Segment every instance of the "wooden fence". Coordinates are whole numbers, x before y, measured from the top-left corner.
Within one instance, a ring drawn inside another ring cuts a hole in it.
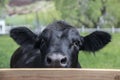
[[[82,33],[87,32],[92,32],[98,30],[107,32],[112,33],[119,33],[120,32],[120,28],[110,27],[112,28],[87,28],[83,27],[81,28],[77,28],[79,32],[84,32]]]
[[[77,30],[81,33],[92,32],[97,30],[104,31],[111,33],[120,33],[120,28],[110,27],[112,28],[87,28],[83,27],[81,28],[77,28]],[[10,26],[6,26],[6,28],[2,28],[2,26],[0,26],[0,34],[4,34],[2,35],[7,34],[9,34],[9,31],[14,27]],[[37,29],[33,30],[33,32],[38,33],[39,33],[43,30],[44,30],[45,27],[43,26],[44,27],[35,28]],[[27,25],[26,24],[26,26],[27,26]]]
[[[0,80],[120,80],[120,69],[69,69],[71,68],[65,69],[59,69],[61,68],[56,69],[52,68],[54,69],[46,68],[48,69],[42,68],[44,69],[0,69]]]

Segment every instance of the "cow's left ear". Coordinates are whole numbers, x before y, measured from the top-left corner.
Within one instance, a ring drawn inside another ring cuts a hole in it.
[[[92,33],[84,37],[83,36],[83,41],[82,45],[81,50],[85,51],[94,52],[100,50],[102,48],[111,41],[111,35],[109,33],[101,31],[96,31]]]
[[[13,28],[10,32],[10,36],[11,36],[13,40],[21,46],[25,46],[34,44],[36,39],[37,35],[32,32],[32,31],[25,27],[16,27],[18,28]]]

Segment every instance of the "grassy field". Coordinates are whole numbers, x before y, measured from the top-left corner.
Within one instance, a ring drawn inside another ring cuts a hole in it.
[[[120,34],[113,34],[112,36],[112,40],[110,44],[109,44],[103,49],[97,52],[96,51],[96,55],[90,54],[86,52],[82,52],[82,50],[79,55],[79,61],[81,64],[83,68],[118,68],[116,69],[120,68],[120,48],[119,50],[120,44],[120,40],[119,42],[120,38]],[[9,36],[0,36],[0,68],[8,68],[9,66],[9,64],[10,58],[12,54],[18,46]]]

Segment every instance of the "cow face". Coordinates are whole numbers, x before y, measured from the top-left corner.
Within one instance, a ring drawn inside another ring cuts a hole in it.
[[[42,59],[44,63],[43,65],[46,67],[74,67],[78,65],[78,53],[82,45],[82,41],[83,37],[81,37],[76,29],[71,26],[66,24],[67,23],[60,22],[56,22],[58,23],[54,23],[50,25],[43,31],[39,37],[39,42],[38,40],[37,46],[39,46],[43,57],[43,59]]]
[[[25,46],[29,45],[33,46],[34,49],[39,49],[41,51],[41,55],[40,63],[41,61],[41,67],[48,67],[61,68],[80,67],[79,63],[78,62],[78,52],[81,50],[90,52],[94,52],[97,51],[102,48],[109,42],[110,42],[111,37],[108,33],[101,31],[96,31],[84,37],[80,36],[78,31],[75,28],[68,24],[63,21],[59,21],[51,24],[38,36],[33,33],[28,29],[23,27],[21,27],[11,30],[11,37],[20,45],[24,48]],[[39,61],[35,61],[38,62],[40,62]]]
[[[78,31],[75,28],[68,24],[62,21],[58,21],[60,22],[56,22],[48,26],[41,34],[39,38],[39,40],[37,44],[37,45],[41,47],[40,48],[42,55],[43,59],[42,59],[44,63],[43,65],[46,67],[75,67],[79,66],[78,59],[78,54],[79,50],[89,51],[90,52],[94,52],[100,49],[106,45],[110,40],[110,35],[108,33],[100,31],[93,32],[93,33],[85,37],[80,36]]]

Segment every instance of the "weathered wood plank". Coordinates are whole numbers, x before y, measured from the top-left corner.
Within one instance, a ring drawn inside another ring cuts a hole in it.
[[[120,80],[120,69],[52,69],[46,68],[48,69],[42,68],[44,69],[0,69],[0,80]]]

